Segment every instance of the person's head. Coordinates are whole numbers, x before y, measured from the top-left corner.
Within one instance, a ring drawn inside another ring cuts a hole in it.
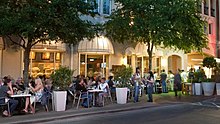
[[[19,76],[16,82],[19,83],[23,82],[22,81],[22,78],[20,77]]]
[[[113,78],[113,76],[109,76],[109,80],[112,80]]]
[[[173,74],[174,73],[170,70],[169,69],[169,74]]]
[[[4,81],[4,85],[9,85],[7,84],[11,83],[11,79],[5,79]]]
[[[83,78],[81,78],[79,84],[84,84],[85,83]]]
[[[136,73],[140,73],[140,68],[138,66],[136,69]]]
[[[148,73],[151,78],[154,78],[153,72],[151,71],[148,72]]]
[[[102,78],[101,79],[101,83],[105,83],[106,78],[104,77]]]

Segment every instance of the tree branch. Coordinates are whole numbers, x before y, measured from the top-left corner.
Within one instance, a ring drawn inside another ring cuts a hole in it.
[[[9,38],[9,40],[13,42],[15,44],[25,49],[25,46],[22,45],[13,40],[9,35],[6,35],[7,38]]]
[[[31,43],[31,47],[32,47],[37,44],[40,40],[38,40],[32,44]]]
[[[26,42],[24,38],[20,35],[18,35],[22,40],[23,41],[23,45],[21,46],[25,47]]]

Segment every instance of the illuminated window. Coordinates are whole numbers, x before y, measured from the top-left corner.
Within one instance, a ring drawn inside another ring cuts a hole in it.
[[[41,56],[42,60],[49,60],[50,58],[50,53],[49,52],[46,52],[42,53],[42,58]]]

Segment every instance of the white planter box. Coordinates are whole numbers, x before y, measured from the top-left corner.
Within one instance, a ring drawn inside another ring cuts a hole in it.
[[[215,82],[202,82],[202,85],[205,97],[206,96],[212,96],[214,92]]]
[[[128,89],[126,88],[116,88],[116,92],[117,102],[119,104],[126,104],[127,102],[127,93]]]
[[[193,88],[193,94],[196,95],[202,95],[202,88],[201,83],[194,83]]]
[[[54,91],[53,94],[53,100],[55,111],[65,111],[66,109],[66,103],[67,91]]]
[[[216,87],[217,95],[220,95],[220,83],[216,83]]]

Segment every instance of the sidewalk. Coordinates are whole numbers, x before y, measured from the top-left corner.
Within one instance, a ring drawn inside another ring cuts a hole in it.
[[[133,100],[129,100],[127,104],[120,105],[120,104],[113,103],[115,104],[107,104],[106,106],[102,107],[83,108],[79,108],[77,111],[76,108],[71,108],[71,103],[67,106],[67,110],[62,112],[54,112],[56,111],[45,112],[42,110],[37,111],[35,115],[30,114],[24,115],[17,115],[12,117],[6,118],[0,117],[0,123],[3,124],[23,124],[36,123],[40,123],[58,119],[62,119],[74,117],[78,117],[88,115],[98,114],[109,113],[124,111],[128,111],[138,109],[143,109],[153,107],[157,107],[163,105],[182,104],[192,102],[196,102],[212,98],[213,97],[195,96],[182,96],[182,98],[181,99],[177,99],[174,97],[174,93],[165,93],[163,94],[154,94],[154,103],[150,103],[146,102],[147,98],[145,94],[140,98],[140,102],[136,103],[133,103]],[[40,105],[38,108],[42,108]]]

